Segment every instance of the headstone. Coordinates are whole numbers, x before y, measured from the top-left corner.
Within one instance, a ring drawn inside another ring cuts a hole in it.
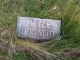
[[[18,17],[17,22],[17,26],[16,33],[17,37],[25,38],[37,40],[47,40],[54,39],[60,37],[60,33],[61,21],[60,20],[48,19],[35,18],[31,17]]]

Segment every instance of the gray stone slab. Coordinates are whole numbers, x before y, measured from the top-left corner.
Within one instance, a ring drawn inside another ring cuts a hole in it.
[[[18,17],[17,22],[17,26],[16,33],[17,37],[26,38],[38,40],[47,40],[56,38],[60,37],[60,30],[61,24],[61,20],[47,19],[36,18],[30,17]]]

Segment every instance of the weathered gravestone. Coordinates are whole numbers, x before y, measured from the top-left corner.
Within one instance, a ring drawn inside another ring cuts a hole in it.
[[[48,40],[60,37],[60,31],[61,21],[60,20],[46,19],[35,18],[29,17],[18,17],[17,22],[17,27],[16,31],[17,37],[26,38],[37,40]]]

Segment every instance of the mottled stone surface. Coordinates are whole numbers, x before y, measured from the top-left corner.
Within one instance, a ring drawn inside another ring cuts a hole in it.
[[[58,38],[60,35],[60,31],[61,21],[60,20],[48,19],[32,18],[33,17],[18,17],[17,22],[17,27],[16,31],[17,37],[26,38],[38,40],[48,40],[52,38],[55,39],[53,38]]]

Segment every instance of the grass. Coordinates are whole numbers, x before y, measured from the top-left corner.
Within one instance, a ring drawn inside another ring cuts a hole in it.
[[[0,48],[0,59],[9,60],[9,58],[10,58],[8,52],[6,52],[6,47],[7,41],[9,45],[7,47],[8,50],[10,47],[11,41],[13,45],[14,44],[17,44],[29,47],[30,46],[35,48],[36,46],[36,48],[41,47],[49,51],[49,52],[57,54],[62,60],[80,60],[80,58],[79,57],[65,56],[64,53],[65,50],[70,50],[74,48],[76,49],[80,49],[80,16],[79,18],[80,14],[80,1],[78,0],[48,0],[50,1],[44,0],[0,0],[0,41],[4,41],[2,42],[0,42],[1,43],[0,46],[1,50]],[[56,41],[51,41],[44,44],[37,44],[33,42],[28,40],[29,41],[25,41],[22,39],[17,39],[15,33],[16,25],[16,21],[18,16],[25,16],[34,17],[45,18],[56,19],[60,19],[62,21],[61,32],[61,39]],[[10,59],[11,60],[14,58],[13,60],[27,60],[26,59],[30,60],[31,56],[29,55],[30,56],[25,55],[22,53],[18,52],[17,56],[16,54],[14,55],[13,53],[13,57]]]

